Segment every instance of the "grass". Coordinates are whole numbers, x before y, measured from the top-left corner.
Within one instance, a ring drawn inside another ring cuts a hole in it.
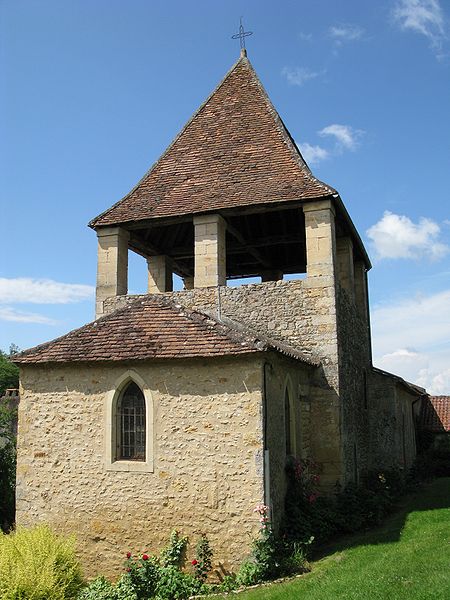
[[[419,493],[406,499],[398,512],[390,516],[380,528],[344,539],[328,549],[325,556],[312,563],[312,572],[296,579],[243,592],[237,596],[238,600],[289,600],[293,599],[318,600],[450,600],[450,477],[436,480],[422,489]]]

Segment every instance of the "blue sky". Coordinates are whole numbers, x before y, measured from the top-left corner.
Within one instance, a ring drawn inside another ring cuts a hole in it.
[[[0,267],[0,348],[7,349],[12,342],[24,348],[49,340],[93,319],[96,263],[96,236],[86,223],[126,194],[150,167],[239,56],[239,44],[230,37],[238,28],[240,15],[253,35],[247,39],[248,55],[273,102],[317,177],[337,188],[369,250],[374,266],[369,276],[375,364],[428,387],[433,393],[450,394],[450,205],[447,179],[450,168],[450,5],[439,0],[355,0],[227,1],[69,0],[1,0],[0,5],[0,141],[2,249]],[[130,292],[145,292],[146,277],[144,260],[130,256]]]

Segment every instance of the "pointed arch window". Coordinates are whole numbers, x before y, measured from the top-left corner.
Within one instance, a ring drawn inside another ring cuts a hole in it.
[[[116,440],[117,444],[116,453],[116,460],[142,461],[146,461],[146,408],[144,394],[137,384],[132,380],[123,390],[117,402],[116,413]]]
[[[107,471],[115,471],[149,473],[154,472],[153,432],[154,426],[153,398],[148,382],[134,369],[128,369],[120,375],[104,397],[104,432],[105,448],[104,463]]]

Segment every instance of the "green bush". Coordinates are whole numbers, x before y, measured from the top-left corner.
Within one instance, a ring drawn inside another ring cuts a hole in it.
[[[174,566],[181,569],[184,564],[185,560],[185,555],[188,542],[188,538],[181,536],[177,530],[173,530],[171,533],[168,545],[160,552],[160,563],[164,566]]]
[[[414,476],[421,481],[428,481],[436,477],[450,477],[450,449],[448,446],[448,439],[443,438],[436,447],[432,447],[418,456],[413,467]]]
[[[194,569],[195,576],[199,581],[204,582],[206,581],[208,574],[212,568],[212,559],[213,553],[208,539],[205,533],[202,533],[201,537],[198,542],[196,548],[196,558],[192,562]]]
[[[8,535],[0,533],[0,599],[5,600],[68,600],[76,598],[82,584],[82,578],[80,568],[75,556],[75,537],[64,538],[56,535],[45,525],[40,525],[30,529],[20,528],[15,532]]]
[[[300,462],[300,468],[293,464],[288,464],[286,471],[288,478],[284,520],[282,531],[288,540],[300,542],[313,538],[316,544],[321,544],[340,534],[350,533],[379,524],[386,515],[393,510],[396,500],[408,490],[407,481],[402,472],[395,470],[368,473],[359,485],[350,483],[343,490],[337,489],[335,495],[330,497],[318,496],[310,484],[315,482],[310,470],[306,472],[307,479],[305,483],[305,470]]]
[[[174,566],[160,567],[159,579],[156,588],[156,598],[163,600],[183,600],[197,594],[201,591],[202,583],[192,575],[184,573]]]
[[[89,585],[80,592],[77,598],[79,600],[115,600],[116,596],[115,589],[112,583],[110,582],[102,576],[97,578],[88,584]]]
[[[118,581],[116,585],[113,584],[103,577],[100,577],[94,580],[85,588],[81,591],[77,597],[77,600],[137,600],[137,596],[129,576],[125,574]]]

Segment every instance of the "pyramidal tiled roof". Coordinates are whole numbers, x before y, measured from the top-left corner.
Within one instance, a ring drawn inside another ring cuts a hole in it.
[[[94,227],[155,218],[185,215],[251,205],[313,199],[333,195],[336,191],[313,176],[267,95],[247,57],[242,55],[216,89],[195,114],[161,157],[130,193],[112,207],[91,221],[89,225]]]
[[[274,350],[312,365],[318,364],[315,360],[288,345],[245,331],[236,325],[226,324],[203,313],[190,310],[160,295],[149,295],[132,302],[125,307],[54,340],[27,350],[15,356],[13,361],[19,364],[57,363],[102,361],[114,361],[175,358],[210,357],[230,355],[239,355]]]

